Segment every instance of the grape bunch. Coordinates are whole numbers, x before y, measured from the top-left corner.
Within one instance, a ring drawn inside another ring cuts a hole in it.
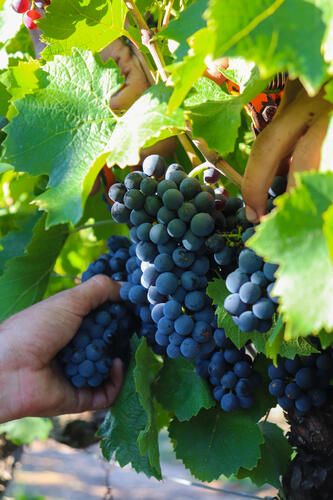
[[[172,164],[167,168],[164,159],[157,155],[152,155],[143,161],[143,172],[132,172],[125,177],[124,184],[117,183],[110,187],[109,196],[114,203],[110,212],[116,221],[131,224],[130,237],[136,244],[136,256],[140,261],[142,274],[139,282],[127,286],[129,300],[138,305],[143,306],[146,298],[152,307],[151,316],[157,327],[155,338],[156,343],[165,348],[168,355],[173,358],[181,356],[190,359],[195,358],[199,353],[210,352],[214,349],[213,332],[214,310],[206,293],[207,279],[213,266],[206,247],[206,238],[213,234],[216,228],[225,229],[225,218],[222,212],[216,209],[214,190],[209,186],[202,186],[198,180],[188,177],[180,165]],[[139,271],[135,270],[136,276],[139,281]],[[145,295],[141,286],[146,290]]]
[[[200,356],[196,361],[196,370],[198,375],[207,378],[212,388],[212,393],[214,398],[220,405],[223,410],[228,412],[242,408],[249,408],[254,404],[253,391],[261,384],[261,377],[259,373],[254,370],[252,358],[246,353],[245,348],[237,349],[230,339],[226,338],[224,329],[220,328],[216,328],[213,335],[214,340],[217,347],[207,356]]]
[[[129,344],[130,337],[134,333],[136,325],[136,319],[132,312],[125,303],[112,303],[108,301],[89,313],[83,320],[79,329],[69,344],[59,353],[58,358],[61,366],[65,375],[76,388],[89,387],[97,387],[103,384],[109,377],[112,360],[119,357],[127,363],[130,349]]]
[[[268,369],[268,374],[271,380],[269,387],[269,391],[273,396],[277,397],[278,404],[285,410],[289,410],[293,409],[302,414],[306,414],[313,408],[318,408],[323,406],[327,401],[330,388],[330,381],[333,376],[333,357],[332,350],[328,349],[318,354],[314,354],[304,357],[297,356],[293,359],[287,359],[279,361],[275,367],[272,363]]]

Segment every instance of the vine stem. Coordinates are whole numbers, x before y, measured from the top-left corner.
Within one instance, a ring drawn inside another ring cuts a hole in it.
[[[202,140],[194,139],[193,141],[205,158],[207,162],[211,164],[216,167],[219,171],[238,187],[240,188],[242,184],[243,177],[225,160],[215,151],[208,149],[206,144]]]
[[[137,25],[140,30],[142,39],[142,44],[147,47],[154,61],[158,71],[163,81],[166,82],[168,78],[167,74],[165,70],[165,64],[164,59],[159,46],[157,42],[152,40],[153,34],[139,10],[133,1],[129,0],[124,0],[124,2],[135,21]]]
[[[159,46],[157,42],[152,40],[153,34],[135,3],[131,0],[123,0],[140,30],[142,39],[142,44],[147,47],[154,61],[163,82],[167,82],[168,78],[165,68],[165,62]],[[209,150],[202,140],[193,140],[194,143],[202,154],[206,161],[214,166],[233,183],[240,188],[242,183],[242,176],[217,153]],[[186,133],[178,135],[178,138],[189,157],[191,162],[194,166],[198,166],[202,161],[194,149],[192,143],[192,141]],[[173,0],[170,0],[167,11],[170,7],[170,13],[172,8]]]
[[[174,0],[170,0],[165,13],[162,23],[162,28],[164,28],[168,25],[170,17],[174,2]]]

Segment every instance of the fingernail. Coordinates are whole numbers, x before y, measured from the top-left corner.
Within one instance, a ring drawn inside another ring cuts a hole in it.
[[[253,223],[258,222],[259,218],[257,214],[251,207],[247,206],[246,207],[246,216],[248,220],[248,221]]]

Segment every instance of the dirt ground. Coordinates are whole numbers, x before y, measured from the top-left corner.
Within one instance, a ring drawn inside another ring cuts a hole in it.
[[[224,500],[237,500],[245,497],[236,494],[237,490],[242,494],[247,493],[254,498],[270,496],[274,496],[275,490],[268,487],[258,492],[247,482],[219,482],[209,483],[211,487],[228,489],[234,492],[234,494],[207,490],[189,483],[195,481],[181,463],[175,459],[166,435],[162,435],[161,442],[161,453],[162,471],[165,478],[162,482],[153,479],[149,479],[143,474],[138,474],[129,466],[122,469],[115,463],[109,463],[102,459],[98,444],[91,446],[85,450],[77,450],[50,439],[45,442],[37,441],[25,449],[20,465],[15,474],[15,480],[8,489],[4,500],[12,500],[16,492],[23,492],[28,496],[39,495],[44,497],[48,500],[139,500],[208,500],[212,498]],[[174,480],[185,479],[190,485],[178,483]]]

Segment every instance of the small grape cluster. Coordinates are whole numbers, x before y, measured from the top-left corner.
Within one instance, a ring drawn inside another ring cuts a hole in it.
[[[224,228],[224,214],[215,208],[215,191],[209,186],[202,186],[198,180],[188,177],[180,165],[172,164],[167,168],[164,159],[157,155],[152,155],[143,161],[143,171],[132,172],[125,177],[123,184],[118,183],[111,186],[109,196],[114,203],[110,212],[116,222],[131,223],[130,237],[136,244],[136,255],[141,263],[142,274],[139,278],[139,270],[135,270],[137,282],[126,284],[128,300],[140,306],[146,305],[146,297],[152,306],[151,315],[157,326],[155,337],[156,343],[165,348],[168,355],[173,358],[183,356],[190,359],[194,358],[201,352],[214,349],[211,323],[214,318],[214,310],[205,291],[207,284],[207,276],[211,268],[211,264],[205,244],[205,239],[211,235],[217,227]]]
[[[50,0],[38,0],[33,3],[33,8],[30,10],[30,0],[12,0],[12,7],[15,12],[24,14],[23,18],[23,22],[26,27],[30,30],[34,30],[38,28],[38,25],[34,22],[42,17],[41,13],[37,10],[35,8],[36,7],[42,10],[48,5],[50,4]]]
[[[268,374],[271,380],[269,387],[269,391],[273,396],[277,397],[278,404],[286,411],[293,409],[302,414],[306,414],[313,408],[317,408],[321,407],[327,402],[330,385],[330,381],[333,377],[333,354],[331,348],[318,354],[313,354],[306,357],[297,356],[293,359],[287,359],[279,361],[275,367],[272,363],[268,369]]]
[[[250,332],[256,330],[263,333],[269,331],[272,326],[272,319],[278,305],[278,298],[271,295],[275,280],[275,276],[278,266],[269,262],[265,262],[252,250],[244,247],[238,251],[238,261],[233,271],[226,276],[226,287],[231,294],[226,297],[224,304],[224,308],[231,316],[236,325],[244,332]],[[273,202],[276,197],[284,192],[288,181],[284,177],[276,176],[269,191],[269,197],[267,207],[268,213],[273,207]],[[246,242],[254,233],[254,227],[249,224],[242,234],[242,242],[244,246]]]
[[[125,361],[127,361],[129,353],[129,340],[135,329],[136,323],[136,319],[132,312],[125,303],[112,303],[108,301],[89,313],[83,320],[77,333],[68,345],[59,353],[58,358],[65,375],[76,388],[89,387],[97,387],[104,383],[109,377],[112,360],[119,357]]]
[[[99,274],[104,274],[116,281],[126,281],[127,279],[126,264],[130,256],[130,247],[131,243],[129,239],[125,237],[115,235],[108,239],[107,245],[110,251],[106,254],[100,255],[97,260],[91,263],[82,275],[82,283],[93,276]]]
[[[245,348],[237,349],[230,339],[226,338],[224,329],[216,327],[213,336],[217,348],[207,356],[200,356],[196,362],[196,370],[199,375],[208,379],[213,388],[212,393],[214,398],[220,405],[223,410],[228,412],[242,408],[250,408],[254,403],[253,392],[261,383],[261,376],[253,367],[253,362],[251,357],[246,353]]]
[[[256,330],[263,333],[268,331],[272,326],[272,319],[277,307],[277,298],[271,296],[271,292],[275,279],[274,275],[278,266],[264,261],[261,257],[257,256],[254,251],[248,248],[244,248],[240,253],[238,259],[238,268],[227,276],[226,281],[226,286],[231,294],[227,296],[224,302],[224,308],[231,315],[234,322],[243,332],[250,332]],[[249,233],[244,232],[242,237],[247,237]]]

